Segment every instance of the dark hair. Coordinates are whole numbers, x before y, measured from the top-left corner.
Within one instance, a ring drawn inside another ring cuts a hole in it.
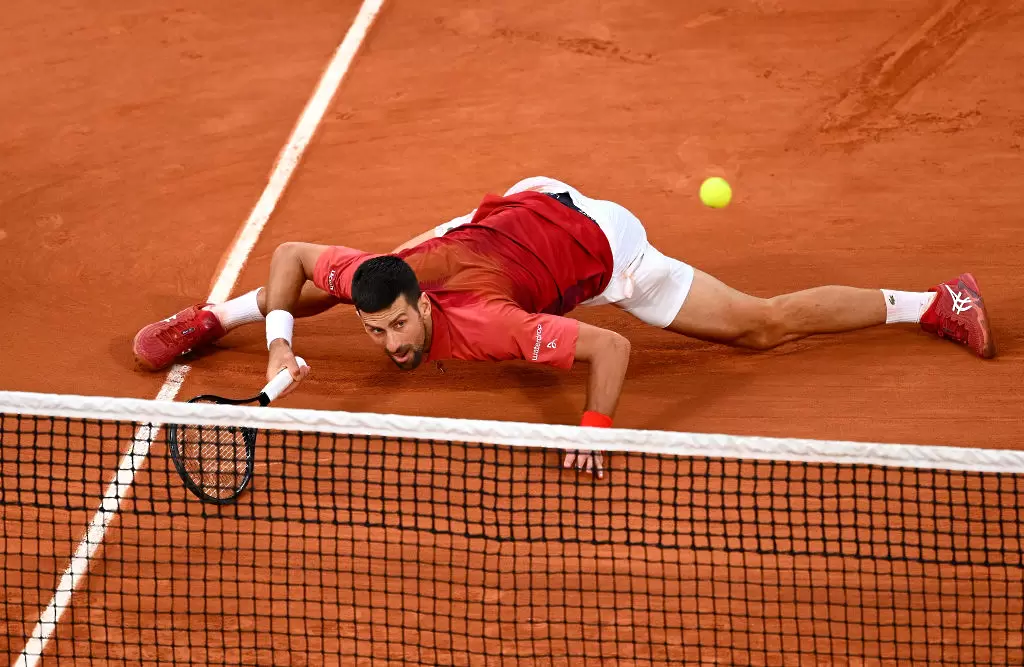
[[[415,305],[419,299],[421,292],[418,280],[412,268],[402,259],[393,255],[384,255],[367,260],[357,268],[352,281],[351,295],[355,306],[360,312],[373,313],[384,310],[393,304],[400,295],[404,295],[409,304]]]

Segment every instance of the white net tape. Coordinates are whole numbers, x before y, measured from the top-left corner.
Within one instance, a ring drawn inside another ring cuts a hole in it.
[[[583,428],[574,426],[404,416],[400,415],[317,410],[207,405],[111,397],[63,395],[0,391],[0,413],[132,422],[157,426],[170,423],[248,427],[297,432],[314,432],[411,439],[567,449],[594,449],[604,451],[633,451],[667,455],[845,464],[859,464],[988,472],[1024,473],[1024,451],[822,440],[640,430]]]

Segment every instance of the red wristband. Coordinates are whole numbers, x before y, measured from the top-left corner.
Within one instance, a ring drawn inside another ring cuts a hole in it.
[[[613,422],[611,417],[595,411],[585,411],[581,421],[581,426],[590,427],[610,428]]]

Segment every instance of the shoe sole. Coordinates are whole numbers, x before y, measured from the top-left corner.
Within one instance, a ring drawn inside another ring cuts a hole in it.
[[[138,344],[139,339],[148,327],[139,331],[133,339],[132,346],[133,354],[136,366],[146,371],[151,372],[162,370],[170,366],[172,362],[162,365],[155,365],[140,355]]]
[[[985,359],[990,359],[994,357],[996,353],[993,337],[987,313],[987,308],[976,280],[971,273],[965,273],[961,275],[967,287],[977,294],[981,302],[981,306],[978,310],[978,322],[982,329],[983,339],[984,343],[980,356]]]

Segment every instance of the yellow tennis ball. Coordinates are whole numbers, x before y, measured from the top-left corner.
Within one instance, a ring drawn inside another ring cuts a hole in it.
[[[730,185],[722,177],[712,177],[705,180],[700,187],[700,199],[706,205],[713,208],[724,208],[731,202],[732,192]]]

